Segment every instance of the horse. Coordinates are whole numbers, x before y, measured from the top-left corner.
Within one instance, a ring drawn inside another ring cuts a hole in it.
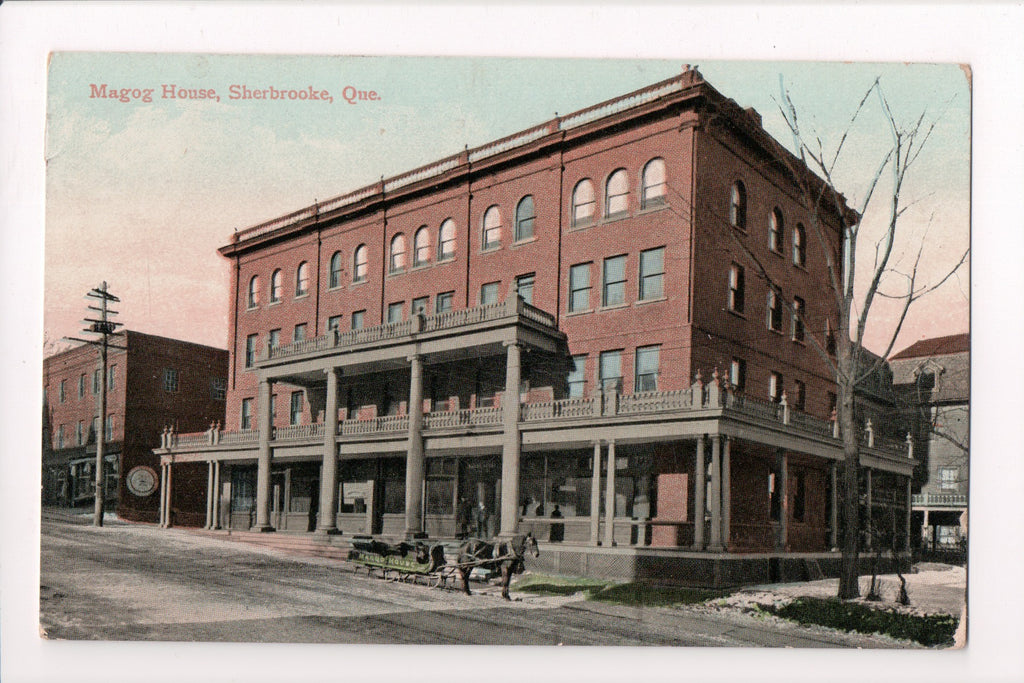
[[[539,556],[538,544],[531,531],[524,535],[517,535],[506,541],[500,540],[489,542],[478,539],[471,539],[460,545],[457,558],[458,569],[466,595],[471,595],[469,584],[469,574],[475,565],[492,571],[500,569],[502,580],[502,597],[506,600],[510,600],[509,587],[512,575],[520,573],[525,569],[524,559],[528,550],[535,557]]]

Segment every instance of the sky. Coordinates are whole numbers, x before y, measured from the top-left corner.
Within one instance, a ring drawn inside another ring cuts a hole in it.
[[[683,60],[355,57],[57,52],[50,57],[47,89],[44,337],[49,345],[79,333],[84,310],[82,295],[103,280],[121,300],[118,319],[131,329],[222,347],[228,345],[229,263],[216,252],[238,230],[446,156],[616,96],[679,73]],[[797,105],[802,125],[828,149],[834,147],[860,101],[876,77],[900,125],[912,125],[920,115],[935,126],[905,190],[904,238],[896,252],[907,263],[923,240],[922,283],[938,280],[958,261],[969,241],[970,90],[968,76],[958,65],[922,64],[694,61],[705,78],[722,93],[761,112],[766,129],[787,147],[794,145],[778,109],[784,88]],[[891,140],[878,98],[872,97],[851,132],[836,170],[837,184],[857,208]],[[969,269],[964,267],[942,288],[916,304],[894,351],[921,338],[968,331]],[[868,347],[883,352],[891,333],[892,303],[879,302],[868,331]],[[232,98],[244,88],[319,92],[317,101]],[[867,238],[885,222],[887,206],[882,191],[863,219]],[[202,100],[166,96],[182,88],[204,93]],[[863,255],[873,249],[873,239],[862,239]],[[887,291],[897,291],[903,284],[892,280]]]

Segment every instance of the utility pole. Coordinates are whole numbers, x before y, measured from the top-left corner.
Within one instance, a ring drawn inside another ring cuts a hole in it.
[[[108,376],[107,357],[109,348],[127,348],[110,343],[110,338],[121,323],[112,322],[109,317],[118,313],[108,308],[108,303],[119,302],[119,298],[109,293],[106,280],[99,287],[91,290],[86,294],[87,298],[99,300],[99,306],[88,305],[88,309],[99,313],[99,318],[86,318],[83,322],[88,325],[82,332],[100,335],[99,339],[70,339],[97,346],[99,350],[100,374],[96,439],[96,474],[95,485],[94,526],[102,527],[103,521],[105,478],[104,456]]]

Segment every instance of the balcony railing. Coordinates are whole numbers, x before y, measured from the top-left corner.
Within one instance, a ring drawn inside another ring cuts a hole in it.
[[[430,332],[453,329],[469,325],[517,316],[551,328],[555,327],[554,316],[527,303],[517,296],[507,301],[464,309],[448,311],[407,320],[344,332],[333,330],[324,335],[279,346],[267,347],[266,359],[275,360],[312,353],[398,339],[420,332]]]
[[[366,419],[349,420],[341,421],[338,426],[338,434],[343,436],[358,435],[369,435],[381,433],[390,433],[408,431],[408,415],[390,415]]]
[[[278,441],[297,440],[304,440],[316,438],[322,439],[324,435],[324,423],[313,423],[302,425],[294,425],[286,427],[274,428],[274,440]]]
[[[462,409],[454,411],[434,412],[429,413],[424,416],[424,427],[430,429],[477,426],[493,426],[502,424],[502,412],[500,408],[494,407],[486,407],[473,409]]]
[[[958,507],[967,505],[967,494],[939,493],[912,494],[912,505],[917,506],[935,506]]]

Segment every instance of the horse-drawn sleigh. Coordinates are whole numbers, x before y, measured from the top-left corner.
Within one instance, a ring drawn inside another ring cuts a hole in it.
[[[421,540],[391,544],[369,537],[354,537],[348,560],[367,569],[368,575],[378,570],[385,580],[408,581],[417,582],[421,577],[434,587],[445,587],[456,575],[460,578],[464,592],[471,596],[469,581],[471,572],[478,568],[490,574],[499,573],[501,577],[502,597],[510,601],[509,586],[512,576],[525,570],[524,560],[527,553],[539,556],[537,542],[532,532],[505,540],[486,541],[479,539],[470,539],[456,545],[448,543],[431,543]]]

